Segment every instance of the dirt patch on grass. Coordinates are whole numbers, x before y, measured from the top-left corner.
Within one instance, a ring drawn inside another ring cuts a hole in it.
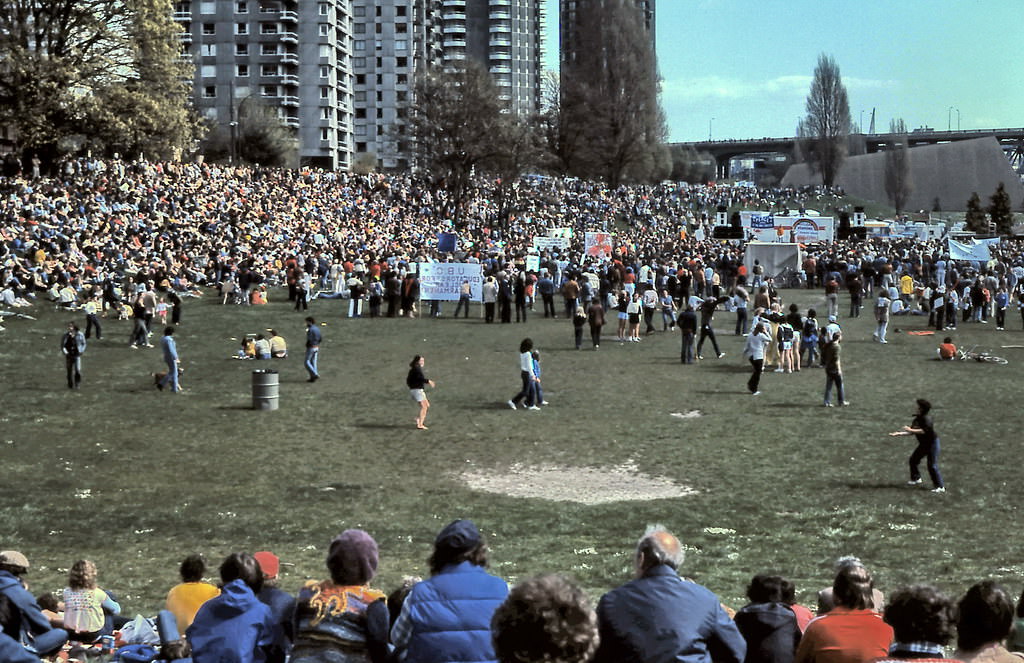
[[[470,471],[462,473],[459,478],[474,490],[522,498],[536,498],[562,502],[574,502],[591,505],[623,501],[643,501],[681,497],[696,494],[696,490],[663,477],[653,477],[640,472],[632,461],[612,468],[597,468],[554,466],[549,465],[535,466],[513,465],[504,472],[488,471]]]

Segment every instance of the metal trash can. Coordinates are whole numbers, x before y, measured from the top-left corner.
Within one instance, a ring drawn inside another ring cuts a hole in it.
[[[257,410],[268,411],[279,410],[279,375],[277,370],[252,370],[252,387],[253,409]]]

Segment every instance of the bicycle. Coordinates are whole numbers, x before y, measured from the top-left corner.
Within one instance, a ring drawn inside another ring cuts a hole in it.
[[[1007,365],[1009,360],[993,355],[986,351],[977,351],[973,348],[966,350],[958,350],[957,355],[957,360],[964,361],[972,360],[983,363],[989,363],[999,365]]]
[[[798,271],[791,267],[786,267],[778,274],[774,278],[777,285],[783,288],[802,288],[804,284],[802,271]]]

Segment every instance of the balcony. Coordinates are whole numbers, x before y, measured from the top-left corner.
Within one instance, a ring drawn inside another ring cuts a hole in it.
[[[449,8],[460,8],[465,12],[466,0],[443,0],[442,6],[446,9]]]
[[[292,23],[298,23],[298,15],[296,11],[283,10],[279,12],[278,16],[280,20]]]
[[[299,64],[299,59],[297,54],[288,52],[280,54],[280,58],[281,62],[288,64]]]
[[[465,23],[452,23],[454,24],[445,25],[443,29],[444,34],[466,34],[466,27]]]
[[[189,32],[178,33],[179,42],[184,43],[193,43],[193,35]]]
[[[443,45],[446,49],[449,48],[466,48],[466,42],[465,38],[447,38],[443,41]]]
[[[512,87],[514,83],[510,80],[506,79],[496,79],[495,84],[499,87]]]
[[[493,51],[489,54],[490,60],[511,60],[512,58],[511,52],[499,51]]]
[[[452,9],[444,10],[442,14],[442,18],[444,21],[459,20],[466,20],[466,13],[464,9],[460,8],[454,8]]]
[[[281,96],[281,104],[285,106],[298,107],[300,104],[298,96],[289,95]],[[508,84],[511,85],[511,83]]]
[[[506,36],[499,35],[495,35],[490,37],[489,44],[492,47],[511,47],[512,43],[511,39]]]
[[[500,9],[496,10],[492,9],[489,14],[490,20],[511,20],[512,18],[511,14],[508,10]]]
[[[492,9],[501,8],[511,8],[511,0],[490,0],[489,5]]]
[[[300,128],[300,119],[297,117],[293,117],[290,116],[283,118],[283,125],[293,128]]]
[[[173,15],[173,21],[180,21],[191,22],[191,11],[175,11]]]
[[[298,42],[298,37],[296,32],[287,31],[279,33],[281,42],[297,44]]]
[[[493,24],[489,27],[489,32],[493,34],[496,33],[503,33],[510,34],[512,31],[512,27],[510,21],[505,23],[501,23]]]
[[[299,77],[295,75],[291,74],[286,74],[281,76],[281,83],[285,85],[291,86],[295,86],[299,85]]]
[[[490,73],[495,74],[511,74],[512,70],[510,66],[503,64],[498,65],[494,65],[489,68]]]

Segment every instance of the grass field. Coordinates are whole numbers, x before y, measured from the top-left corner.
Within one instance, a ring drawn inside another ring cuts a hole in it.
[[[871,315],[842,320],[849,408],[821,408],[824,373],[817,368],[790,375],[765,374],[756,400],[744,392],[748,371],[730,313],[715,316],[725,358],[680,366],[678,336],[658,333],[639,344],[616,344],[608,327],[600,351],[574,351],[570,324],[534,316],[526,325],[486,325],[479,319],[346,319],[339,301],[314,300],[309,312],[325,322],[320,382],[308,385],[302,365],[303,317],[279,298],[260,308],[220,306],[213,297],[185,301],[184,324],[176,334],[185,370],[181,395],[156,391],[149,374],[161,368],[159,349],[128,350],[129,323],[107,320],[103,341],[92,341],[85,355],[83,390],[67,391],[58,342],[68,315],[37,304],[38,321],[8,319],[0,339],[0,549],[21,549],[34,564],[28,578],[36,592],[64,587],[66,569],[81,556],[98,562],[101,584],[119,593],[127,613],[153,613],[176,578],[182,556],[200,550],[214,567],[231,550],[271,549],[282,557],[282,587],[294,592],[306,578],[323,578],[326,544],[343,528],[368,529],[382,548],[378,586],[389,591],[404,574],[424,574],[434,534],[451,519],[472,517],[490,539],[493,571],[512,581],[546,570],[572,573],[595,596],[627,579],[632,547],[647,523],[662,522],[681,537],[689,552],[682,572],[714,589],[732,607],[741,607],[746,584],[756,572],[775,571],[793,578],[804,601],[829,582],[834,558],[855,553],[867,562],[885,591],[908,582],[932,581],[958,595],[979,578],[996,578],[1019,592],[1024,562],[1019,533],[1021,421],[1019,397],[1024,357],[1024,336],[1016,310],[1005,333],[989,325],[961,325],[955,341],[1006,356],[1009,366],[932,361],[938,338],[891,332],[887,347],[871,342]],[[589,503],[520,498],[470,489],[463,474],[507,476],[514,468],[565,467],[583,484],[603,470],[626,466],[644,475],[631,479],[638,493],[657,478],[696,492],[677,498]],[[917,396],[933,400],[948,494],[904,487],[913,439],[885,436],[910,421]],[[504,403],[518,388],[518,342],[530,335],[541,350],[547,406],[541,412],[510,411]],[[289,340],[294,357],[273,363],[230,360],[243,334],[275,327]],[[436,381],[427,431],[414,430],[415,408],[403,384],[408,362],[415,353],[426,355],[426,374]],[[251,410],[250,371],[270,365],[280,370],[280,411]],[[819,292],[786,291],[786,301],[825,309]],[[925,318],[901,318],[890,325],[903,330],[924,328]]]

